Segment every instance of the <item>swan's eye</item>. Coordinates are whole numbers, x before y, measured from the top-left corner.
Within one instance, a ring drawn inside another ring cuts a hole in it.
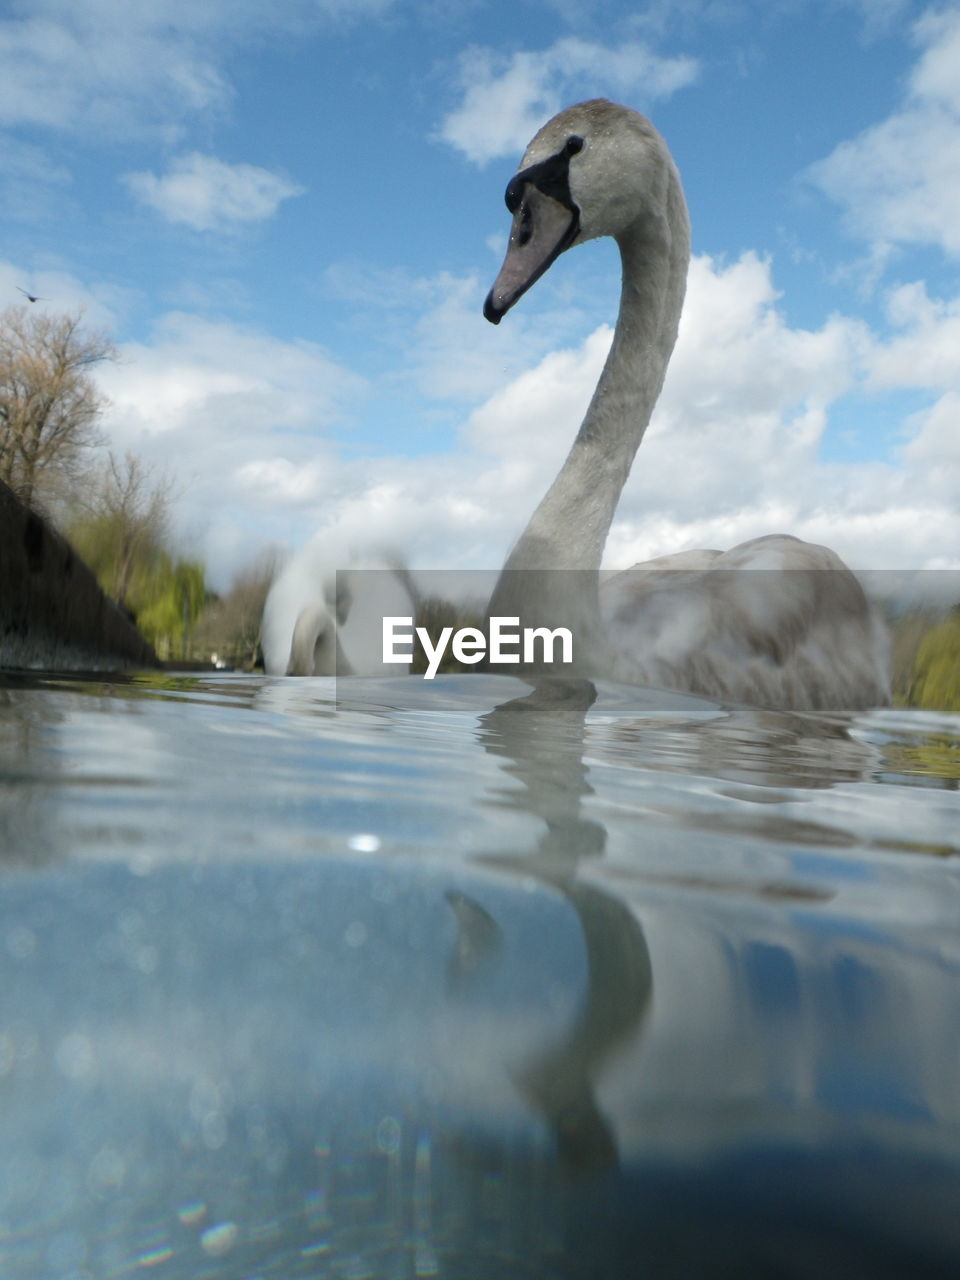
[[[581,136],[575,135],[571,135],[567,140],[565,146],[565,151],[568,156],[573,156],[582,150],[584,146],[584,140]]]
[[[532,224],[533,222],[531,210],[529,204],[523,203],[521,214],[521,219],[517,234],[517,245],[522,246],[528,243],[532,234]]]

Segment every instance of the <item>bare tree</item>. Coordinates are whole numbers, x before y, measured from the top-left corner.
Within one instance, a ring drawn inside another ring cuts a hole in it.
[[[89,373],[96,365],[116,357],[116,349],[106,334],[82,329],[83,313],[59,314],[33,311],[22,305],[0,311],[0,477],[30,506],[57,491],[81,475],[89,449],[104,442],[96,426],[105,402]]]
[[[68,535],[78,550],[97,572],[105,589],[122,606],[126,606],[135,574],[149,572],[160,553],[167,549],[170,509],[174,495],[174,479],[128,450],[121,459],[111,451],[102,469],[93,479],[84,498],[75,497],[67,525]]]
[[[154,467],[127,450],[122,460],[111,451],[97,491],[97,512],[104,526],[112,530],[115,541],[115,570],[114,593],[119,604],[125,604],[133,573],[139,558],[152,549],[165,544],[169,534],[169,513],[174,494],[174,479],[167,473],[157,473]]]
[[[226,594],[209,603],[195,631],[196,644],[208,653],[214,652],[231,665],[246,668],[252,668],[257,661],[260,639],[260,627],[265,601],[279,564],[279,555],[274,549],[265,549],[254,562],[238,572]]]

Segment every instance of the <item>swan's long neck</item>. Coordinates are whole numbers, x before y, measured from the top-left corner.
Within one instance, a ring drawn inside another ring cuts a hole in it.
[[[670,173],[664,216],[643,215],[618,237],[623,269],[619,314],[610,352],[580,430],[562,467],[506,561],[488,608],[491,616],[535,613],[535,625],[558,625],[572,613],[575,625],[589,624],[597,612],[597,572],[617,504],[658,397],[677,333],[689,257],[689,225],[678,177]],[[581,570],[574,580],[565,574],[528,574],[532,570]]]

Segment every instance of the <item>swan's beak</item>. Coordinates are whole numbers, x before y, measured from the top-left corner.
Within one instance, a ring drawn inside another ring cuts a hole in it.
[[[530,181],[524,185],[521,200],[515,211],[507,253],[502,267],[484,304],[484,317],[492,323],[498,324],[501,318],[540,277],[563,251],[571,245],[579,231],[579,211],[546,194]]]

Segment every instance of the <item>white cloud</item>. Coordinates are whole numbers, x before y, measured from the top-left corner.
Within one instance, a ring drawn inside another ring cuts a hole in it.
[[[749,253],[725,267],[704,256],[693,259],[680,337],[661,397],[618,510],[604,561],[612,567],[695,546],[725,547],[762,533],[787,532],[829,543],[856,564],[922,563],[924,534],[916,523],[916,501],[901,493],[905,480],[893,467],[825,465],[818,448],[833,403],[864,380],[875,358],[875,341],[862,322],[833,316],[817,331],[791,328],[778,308],[770,264]],[[471,416],[468,440],[474,449],[497,457],[483,486],[493,509],[510,513],[508,540],[516,536],[565,456],[601,370],[612,332],[604,325],[576,348],[554,352],[503,388]]]
[[[688,57],[665,58],[653,53],[643,43],[629,42],[611,47],[573,37],[562,39],[543,51],[521,51],[505,57],[488,48],[473,48],[462,55],[458,78],[463,101],[444,118],[437,135],[480,165],[500,156],[520,154],[538,128],[568,100],[578,96],[614,95],[647,101],[669,95],[697,78],[697,61]]]
[[[222,106],[229,99],[228,87],[193,31],[166,25],[162,16],[138,5],[81,5],[66,3],[45,5],[22,18],[8,18],[0,24],[0,124],[39,126],[69,130],[92,128],[124,137],[148,127],[164,126],[194,110]]]
[[[904,449],[905,458],[931,467],[930,477],[934,486],[957,507],[956,495],[960,492],[960,393],[952,391],[943,395],[930,410],[913,417],[908,425],[915,429],[911,439]]]
[[[218,584],[270,542],[299,542],[312,524],[311,505],[340,492],[339,465],[326,433],[334,426],[348,426],[351,413],[366,393],[365,381],[336,363],[321,347],[306,341],[285,342],[264,333],[225,322],[206,321],[182,312],[164,316],[149,342],[124,344],[119,363],[98,369],[98,382],[111,402],[103,423],[114,448],[128,449],[173,471],[182,487],[177,524],[190,538],[193,550],[206,556]]]
[[[658,421],[683,421],[687,429],[706,430],[716,421],[716,406],[728,398],[746,418],[800,408],[822,408],[848,389],[865,354],[868,338],[866,326],[845,317],[830,317],[818,332],[790,328],[776,305],[779,296],[773,284],[771,263],[748,251],[732,264],[724,266],[703,255],[692,259],[679,338],[657,414]]]
[[[879,370],[890,367],[891,351],[862,321],[834,315],[815,331],[791,328],[778,308],[769,264],[749,254],[723,268],[704,256],[693,260],[680,338],[654,418],[624,495],[608,551],[609,562],[620,564],[694,546],[722,547],[768,532],[786,532],[834,547],[852,565],[863,567],[922,567],[937,562],[945,539],[960,547],[960,509],[938,477],[948,455],[933,428],[931,448],[906,450],[896,464],[823,462],[818,446],[834,405],[847,393],[877,390]],[[933,345],[949,342],[953,309],[945,308],[941,315]],[[916,335],[912,329],[900,335],[904,341]]]
[[[313,344],[280,342],[260,333],[177,314],[168,316],[150,343],[124,349],[125,363],[101,372],[113,406],[106,424],[117,444],[176,467],[185,483],[182,515],[218,586],[269,542],[298,548],[319,531],[335,544],[396,548],[417,568],[490,568],[498,566],[561,464],[591,395],[610,344],[609,325],[536,358],[532,366],[478,382],[482,402],[466,417],[458,444],[449,451],[403,456],[388,444],[362,453],[341,447],[331,429],[362,408],[370,389]],[[896,463],[844,464],[823,462],[818,445],[832,409],[846,393],[875,390],[878,369],[900,367],[893,345],[925,334],[927,343],[946,349],[956,308],[930,309],[922,295],[899,292],[889,300],[901,330],[887,343],[853,319],[835,315],[815,330],[793,328],[780,311],[769,263],[747,253],[730,265],[696,257],[678,346],[659,405],[622,499],[605,558],[611,567],[694,546],[727,546],[762,533],[787,532],[832,546],[857,567],[912,568],[946,564],[960,544],[957,374],[936,360],[927,371],[932,406],[907,422],[902,455]],[[412,367],[428,368],[436,350],[430,325],[407,354]],[[459,314],[460,292],[450,281],[449,296],[437,303],[437,322]],[[469,389],[440,381],[434,391],[458,399]],[[494,350],[517,313],[488,336]]]
[[[394,0],[277,0],[266,6],[259,0],[161,0],[133,4],[128,0],[32,0],[17,14],[0,17],[0,126],[27,125],[71,131],[94,129],[100,137],[127,138],[145,133],[170,139],[178,135],[182,121],[192,113],[225,108],[233,90],[220,70],[225,52],[264,34],[311,32],[324,22],[365,19],[390,7]]]
[[[811,181],[844,208],[850,229],[880,246],[909,243],[937,245],[952,256],[960,256],[960,11],[954,8],[926,14],[914,27],[914,37],[924,50],[910,77],[904,105],[890,117],[840,145],[826,158],[807,172]]]
[[[228,438],[254,434],[262,444],[272,430],[313,434],[343,417],[345,403],[364,392],[364,381],[336,364],[321,347],[306,341],[287,342],[230,323],[209,321],[184,313],[170,313],[157,325],[152,344],[125,344],[121,362],[105,371],[102,380],[113,405],[114,425],[127,435],[155,436],[216,430]]]
[[[793,329],[779,310],[769,263],[749,253],[727,266],[701,256],[693,260],[680,336],[661,397],[620,504],[604,560],[611,568],[694,546],[726,547],[763,533],[786,532],[829,545],[857,567],[919,567],[945,563],[946,548],[960,546],[960,521],[956,417],[960,396],[948,396],[907,425],[911,436],[899,464],[841,464],[822,461],[819,445],[833,407],[846,393],[870,391],[892,353],[860,320],[832,315],[818,330]],[[466,442],[487,460],[470,487],[479,508],[507,514],[499,551],[484,563],[498,563],[562,462],[597,380],[611,338],[610,328],[602,326],[576,347],[552,353],[496,393],[471,416]],[[955,308],[946,305],[932,316],[916,305],[900,340],[914,341],[922,324],[931,347],[949,349]],[[938,361],[931,365],[925,387],[956,386],[960,377]],[[904,386],[910,357],[904,355]]]
[[[265,169],[248,164],[229,164],[214,157],[193,152],[174,159],[167,173],[161,177],[149,171],[127,173],[122,179],[135,196],[171,222],[186,225],[198,231],[233,229],[245,224],[266,220],[273,215],[282,200],[301,194],[303,189],[286,179]]]
[[[585,411],[609,350],[613,330],[603,325],[576,347],[549,352],[537,365],[509,381],[470,416],[464,439],[480,453],[495,457],[501,464],[506,506],[520,522],[533,508],[515,504],[541,486],[544,490],[562,462]]]
[[[960,389],[960,297],[949,299],[931,299],[923,282],[913,282],[890,289],[886,299],[886,314],[893,328],[892,334],[877,350],[870,369],[870,385],[880,389],[918,388],[929,390]]]

